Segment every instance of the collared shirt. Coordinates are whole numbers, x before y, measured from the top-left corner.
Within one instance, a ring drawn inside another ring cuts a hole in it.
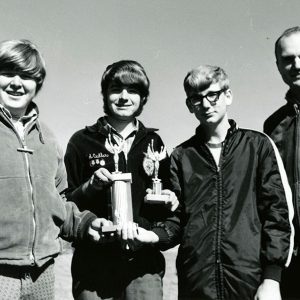
[[[37,116],[37,112],[35,108],[30,109],[30,110],[28,113],[17,120],[13,119],[12,115],[11,115],[10,111],[1,104],[0,103],[0,108],[2,111],[10,121],[11,121],[22,140],[24,140],[24,135],[26,128],[36,120]]]
[[[105,121],[104,128],[111,134],[114,141],[118,146],[122,144],[123,143],[124,144],[123,149],[125,156],[127,159],[127,155],[130,150],[130,149],[135,138],[137,132],[139,128],[139,122],[136,118],[135,120],[132,124],[132,129],[126,137],[124,137],[119,133],[117,131],[114,127],[109,124],[106,118],[104,118]]]

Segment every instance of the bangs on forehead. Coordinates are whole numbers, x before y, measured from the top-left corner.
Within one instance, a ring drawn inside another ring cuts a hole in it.
[[[138,86],[143,84],[141,77],[142,74],[137,73],[139,72],[132,71],[122,70],[114,74],[112,81],[115,83],[121,85],[133,85]]]
[[[207,74],[203,72],[204,73],[197,73],[191,74],[190,78],[189,79],[189,84],[192,89],[196,91],[201,91],[207,89],[212,83],[216,81],[211,75],[212,74]]]
[[[210,87],[211,84],[219,83],[220,88],[229,88],[229,80],[227,75],[223,69],[219,67],[207,65],[202,65],[190,71],[187,75],[184,80],[184,88],[187,95],[196,92],[200,92],[205,90]]]
[[[26,74],[34,78],[39,77],[40,72],[40,68],[36,66],[36,59],[33,59],[29,61],[15,60],[16,61],[11,60],[6,62],[1,63],[1,69],[0,71],[5,71],[15,73]]]
[[[20,52],[17,46],[15,49],[11,49],[2,55],[0,57],[0,71],[14,72],[28,75],[34,78],[39,78],[42,76],[44,63],[39,59],[37,55],[33,55],[28,53]],[[19,45],[20,49],[23,45]]]

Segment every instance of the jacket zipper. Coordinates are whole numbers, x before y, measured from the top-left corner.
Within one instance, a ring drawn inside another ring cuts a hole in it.
[[[224,280],[222,264],[221,255],[221,242],[222,220],[222,215],[223,211],[222,206],[222,190],[223,184],[221,170],[222,162],[224,147],[225,143],[223,143],[218,166],[210,151],[208,146],[205,146],[208,150],[210,157],[214,164],[217,176],[217,220],[216,243],[216,255],[215,259],[216,267],[216,280],[217,300],[224,300],[224,287],[223,280]]]
[[[22,152],[24,152],[25,159],[26,165],[26,173],[30,188],[30,195],[32,208],[33,214],[32,223],[33,221],[33,238],[29,255],[29,260],[31,261],[31,265],[35,265],[34,244],[35,246],[36,230],[35,211],[35,207],[33,199],[33,188],[31,178],[30,169],[29,164],[28,153],[33,153],[33,150],[27,148],[26,142],[25,139],[25,132],[26,130],[24,128],[24,134],[22,138],[12,123],[13,129],[15,132],[17,136],[22,147],[17,149],[17,151]]]
[[[294,203],[295,211],[296,215],[295,219],[297,228],[299,228],[299,209],[298,198],[299,194],[298,192],[299,172],[299,157],[298,153],[300,149],[299,142],[300,141],[299,136],[300,132],[299,131],[299,109],[296,103],[294,106],[296,113],[296,129],[295,136],[296,142],[295,161],[295,165],[294,174],[295,178],[294,191],[295,196]],[[297,239],[299,240],[300,237],[298,235]]]
[[[217,178],[218,197],[217,204],[217,223],[216,244],[216,265],[217,271],[216,269],[217,275],[216,273],[217,281],[217,298],[221,300],[225,299],[224,298],[223,283],[223,272],[221,256],[221,242],[222,220],[222,215],[223,211],[222,206],[222,175],[220,169],[218,167]]]

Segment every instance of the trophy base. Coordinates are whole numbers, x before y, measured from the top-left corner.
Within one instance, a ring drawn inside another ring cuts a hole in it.
[[[112,173],[112,180],[115,181],[120,181],[129,182],[127,181],[131,182],[132,180],[132,178],[131,173]]]
[[[152,194],[148,194],[144,197],[144,201],[147,203],[156,204],[163,204],[169,199],[169,195]]]
[[[117,229],[117,226],[115,225],[111,225],[109,226],[102,226],[101,229],[101,233],[106,234],[115,233]]]

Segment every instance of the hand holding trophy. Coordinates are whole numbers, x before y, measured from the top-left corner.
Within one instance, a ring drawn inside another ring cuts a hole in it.
[[[169,199],[169,195],[163,195],[162,192],[162,186],[161,179],[158,178],[158,174],[160,161],[164,159],[167,155],[165,147],[161,147],[160,151],[154,151],[154,149],[153,140],[152,140],[147,149],[147,153],[145,153],[145,157],[143,162],[143,166],[145,171],[148,176],[154,176],[152,179],[153,183],[152,184],[152,192],[151,194],[147,194],[144,199],[146,203],[164,203]]]

